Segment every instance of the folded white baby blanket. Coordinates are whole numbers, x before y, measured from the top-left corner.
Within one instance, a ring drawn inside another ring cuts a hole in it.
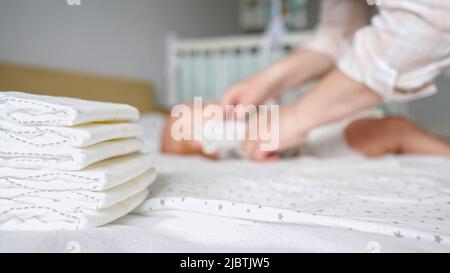
[[[139,153],[145,147],[141,138],[143,132],[142,126],[130,122],[139,119],[139,111],[129,105],[89,101],[71,98],[42,96],[16,92],[0,92],[0,230],[48,230],[61,229],[74,230],[104,225],[130,212],[145,200],[148,194],[147,187],[157,178],[150,156]]]
[[[33,204],[19,203],[14,205],[8,204],[0,205],[0,230],[10,230],[14,231],[27,230],[76,230],[101,226],[111,222],[129,213],[144,201],[148,195],[148,190],[144,190],[129,198],[108,208],[100,210],[95,210],[87,208],[58,208],[41,204]]]
[[[64,171],[42,170],[20,169],[5,167],[0,167],[0,191],[12,188],[19,188],[31,190],[52,190],[65,191],[69,190],[80,191],[103,191],[120,185],[142,174],[150,169],[153,164],[153,160],[151,156],[138,153],[113,158],[96,163],[79,171]]]
[[[39,205],[65,210],[72,209],[86,209],[99,210],[109,208],[145,190],[156,179],[156,171],[152,168],[143,174],[125,183],[118,186],[102,192],[97,192],[78,190],[35,190],[19,188],[14,188],[2,189],[0,192],[0,202],[1,206],[13,207],[16,205],[26,204]]]
[[[32,147],[26,147],[22,145],[4,145],[0,146],[0,166],[15,168],[36,169],[59,170],[80,170],[89,165],[102,160],[139,151],[144,148],[142,140],[134,138],[129,139],[115,140],[108,141],[82,148],[65,148],[53,147],[44,149]]]
[[[116,139],[130,138],[142,136],[143,131],[142,126],[134,123],[92,123],[69,127],[30,126],[22,126],[9,122],[0,120],[0,145],[18,144],[35,147],[84,147],[106,141]]]
[[[70,126],[87,123],[109,121],[136,121],[139,117],[139,113],[137,109],[128,105],[122,104],[92,101],[63,97],[56,97],[30,94],[18,92],[0,92],[0,119],[21,125],[28,126],[32,125],[55,126]]]

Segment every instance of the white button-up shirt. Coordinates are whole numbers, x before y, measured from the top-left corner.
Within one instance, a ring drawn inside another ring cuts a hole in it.
[[[430,95],[437,91],[433,81],[450,63],[450,0],[322,0],[321,21],[313,38],[307,43],[306,47],[326,55],[336,60],[338,68],[347,76],[366,85],[383,97],[385,101],[400,100],[409,100]],[[379,13],[374,16],[374,5],[379,9]]]

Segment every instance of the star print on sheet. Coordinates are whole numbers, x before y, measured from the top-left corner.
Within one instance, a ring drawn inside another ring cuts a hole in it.
[[[283,215],[284,214],[280,213],[278,215],[278,220],[282,221],[283,219]]]
[[[396,237],[439,243],[450,243],[450,205],[450,194],[448,183],[450,175],[450,160],[446,158],[430,157],[388,157],[372,160],[361,159],[357,161],[349,159],[321,160],[309,158],[277,162],[263,165],[251,162],[232,160],[216,162],[200,158],[182,158],[159,155],[155,161],[160,174],[159,178],[150,188],[152,195],[136,212],[146,214],[169,209],[195,212],[255,221],[278,222],[303,225],[308,224],[388,235]],[[161,199],[173,200],[173,202],[160,202]],[[150,206],[152,211],[146,210]]]

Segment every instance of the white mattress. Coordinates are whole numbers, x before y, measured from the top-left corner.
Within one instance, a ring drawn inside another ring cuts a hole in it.
[[[347,160],[317,161],[309,159],[281,162],[269,165],[237,161],[213,162],[198,158],[189,158],[158,155],[154,158],[161,176],[150,188],[152,195],[139,212],[143,215],[129,215],[107,226],[75,232],[45,232],[38,235],[33,232],[0,232],[0,251],[67,252],[113,252],[117,251],[132,252],[331,252],[418,252],[427,251],[450,252],[449,234],[450,196],[450,160],[445,158],[425,157],[388,157],[373,161],[356,162]],[[261,207],[263,213],[247,213],[248,208],[255,209]],[[274,198],[266,201],[267,192],[272,189]],[[148,128],[155,130],[153,121],[148,121]],[[232,204],[245,210],[230,209]],[[335,206],[338,199],[342,206]],[[205,185],[209,185],[209,189],[202,190]],[[234,194],[226,194],[231,188]],[[307,199],[311,195],[318,199]],[[157,147],[154,142],[150,147]],[[293,193],[300,193],[296,198]]]

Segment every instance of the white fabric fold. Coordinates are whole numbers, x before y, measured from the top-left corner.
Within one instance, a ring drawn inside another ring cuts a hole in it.
[[[143,141],[134,138],[118,140],[108,141],[82,148],[58,148],[54,147],[42,149],[43,148],[27,147],[20,145],[0,145],[0,166],[15,168],[37,169],[60,170],[80,170],[87,166],[102,160],[139,151],[143,148]]]
[[[118,186],[102,192],[63,190],[34,190],[19,188],[9,188],[0,190],[0,203],[3,205],[11,204],[12,205],[25,203],[26,204],[37,204],[55,208],[55,207],[68,209],[84,208],[96,210],[106,209],[146,189],[156,178],[156,173],[154,169],[150,169],[143,174],[125,183]]]
[[[144,190],[133,196],[111,207],[99,211],[90,209],[83,208],[79,209],[67,208],[66,209],[43,205],[26,204],[6,205],[0,205],[0,230],[11,230],[15,231],[26,230],[63,230],[77,230],[101,226],[111,222],[127,214],[144,201],[148,194],[148,190]]]
[[[9,122],[0,120],[0,145],[19,144],[27,146],[47,148],[45,147],[84,147],[105,141],[117,139],[140,137],[143,131],[142,126],[134,123],[92,123],[80,125],[72,127],[29,126],[22,126]]]
[[[59,97],[36,95],[18,92],[0,92],[0,119],[21,125],[28,126],[33,125],[56,126],[70,126],[93,122],[116,121],[136,121],[139,117],[139,111],[135,108],[129,105],[113,103],[92,101],[65,97]]]
[[[19,188],[31,190],[52,190],[97,191],[101,191],[109,189],[124,183],[142,174],[151,168],[153,160],[151,156],[144,154],[136,153],[130,155],[118,157],[102,161],[92,165],[79,171],[64,171],[19,169],[4,167],[0,167],[0,191],[12,188]]]

